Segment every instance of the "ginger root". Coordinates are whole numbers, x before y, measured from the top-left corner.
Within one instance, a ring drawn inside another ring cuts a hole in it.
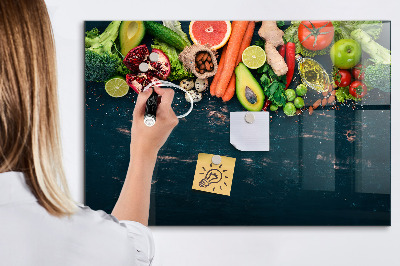
[[[284,44],[283,36],[284,32],[278,28],[275,21],[263,21],[261,26],[258,32],[259,36],[265,40],[265,50],[267,59],[267,63],[271,66],[275,74],[279,76],[286,74],[288,70],[288,68],[283,58],[275,48]]]

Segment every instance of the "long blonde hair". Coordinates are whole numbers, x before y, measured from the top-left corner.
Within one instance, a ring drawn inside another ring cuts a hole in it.
[[[57,84],[54,40],[50,21],[45,4],[43,0],[0,0],[0,172],[13,171],[20,171],[24,173],[28,184],[41,205],[50,213],[57,216],[68,215],[74,213],[75,205],[70,196],[63,169],[59,127],[59,120],[57,96]]]

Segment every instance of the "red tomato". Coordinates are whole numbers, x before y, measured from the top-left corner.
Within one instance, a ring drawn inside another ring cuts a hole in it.
[[[359,64],[357,64],[352,70],[352,74],[355,79],[358,80],[364,80],[365,74],[365,69],[363,65]]]
[[[331,44],[334,37],[334,28],[331,21],[302,21],[298,28],[298,36],[299,40],[304,47],[309,50],[313,50],[313,51],[325,49],[327,47]]]
[[[339,87],[345,87],[350,85],[351,81],[351,75],[349,71],[347,70],[339,69],[336,73],[334,77],[335,84]]]
[[[349,89],[349,93],[353,96],[357,98],[361,98],[365,96],[367,93],[367,88],[365,84],[358,80],[351,83]]]

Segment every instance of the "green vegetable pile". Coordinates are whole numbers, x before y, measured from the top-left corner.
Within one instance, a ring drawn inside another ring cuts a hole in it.
[[[187,78],[193,78],[194,74],[186,70],[183,65],[180,61],[178,57],[179,57],[179,53],[175,48],[168,44],[159,40],[156,38],[151,46],[153,48],[158,49],[162,51],[166,54],[170,61],[171,67],[171,72],[168,79],[172,81],[177,80],[181,80]],[[180,36],[185,42],[189,47],[191,44],[187,36],[183,31],[181,27],[181,23],[178,21],[163,21],[164,26],[168,27]]]
[[[277,76],[274,72],[269,64],[265,63],[261,68],[257,69],[257,74],[260,81],[260,84],[264,90],[265,96],[275,105],[279,107],[284,106],[286,103],[285,89],[286,85],[286,75],[281,76]]]
[[[115,46],[115,41],[118,35],[121,21],[112,21],[101,35],[96,27],[90,31],[86,32],[85,43],[85,80],[87,81],[104,82],[117,74],[126,75],[129,71],[122,62],[122,55],[120,55]]]

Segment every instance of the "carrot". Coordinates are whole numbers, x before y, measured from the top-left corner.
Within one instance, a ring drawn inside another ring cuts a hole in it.
[[[226,102],[230,100],[234,96],[236,89],[236,77],[234,73],[233,74],[231,78],[227,88],[222,98],[223,101]]]
[[[250,21],[248,25],[241,44],[237,58],[235,65],[235,68],[242,60],[242,54],[245,49],[250,46],[252,38],[254,33],[255,23],[254,21]],[[234,96],[236,88],[236,78],[234,73],[233,73],[227,88],[222,98],[223,102],[229,101]]]
[[[214,77],[212,82],[210,86],[210,94],[213,96],[215,96],[215,90],[217,86],[218,82],[224,67],[226,51],[227,46],[226,44],[223,48],[220,59],[216,75]]]
[[[241,45],[241,41],[244,35],[248,25],[249,21],[233,21],[233,29],[231,35],[229,39],[227,48],[226,53],[224,67],[217,85],[216,90],[216,97],[222,97],[226,90],[232,76],[239,51]]]

